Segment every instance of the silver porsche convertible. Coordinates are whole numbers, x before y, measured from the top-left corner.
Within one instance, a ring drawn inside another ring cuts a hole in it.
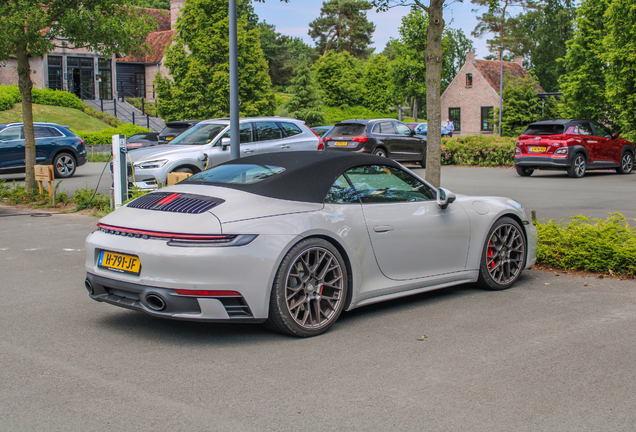
[[[395,161],[371,155],[333,152],[292,152],[257,155],[234,160],[194,175],[176,185],[141,196],[102,219],[86,241],[86,286],[91,299],[165,318],[214,322],[263,322],[272,330],[303,337],[321,334],[335,323],[342,311],[386,300],[473,281],[488,290],[508,289],[536,259],[537,233],[520,204],[512,199],[495,197],[457,197],[446,189],[436,189]]]

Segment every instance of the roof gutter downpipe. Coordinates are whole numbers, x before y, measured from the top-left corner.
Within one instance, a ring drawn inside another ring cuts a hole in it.
[[[238,62],[237,25],[237,0],[229,0],[229,61],[230,83],[230,151],[232,160],[240,158],[239,125],[239,93],[238,84]]]
[[[502,113],[503,107],[502,108],[503,95],[503,52],[504,46],[502,45],[499,47],[500,49],[500,99],[499,124],[499,136],[503,135],[502,134]]]

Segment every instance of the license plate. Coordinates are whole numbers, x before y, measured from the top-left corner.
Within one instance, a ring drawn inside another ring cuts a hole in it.
[[[348,144],[348,142],[344,141],[336,141],[335,144],[337,146],[347,146]]]
[[[534,147],[529,147],[529,151],[532,152],[545,152],[547,148],[544,146],[539,147],[533,146]]]
[[[131,255],[116,253],[108,251],[101,251],[98,262],[98,266],[105,269],[122,273],[127,273],[139,275],[141,267],[139,257]]]

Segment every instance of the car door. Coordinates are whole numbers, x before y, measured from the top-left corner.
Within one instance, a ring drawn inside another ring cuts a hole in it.
[[[380,122],[374,125],[372,129],[372,133],[376,139],[377,143],[377,147],[381,147],[381,146],[386,148],[390,157],[400,159],[401,155],[398,148],[397,150],[394,146],[394,139],[396,135],[395,127],[394,127],[392,122],[388,121]]]
[[[5,169],[9,169],[24,166],[25,162],[25,152],[22,126],[11,126],[0,131],[0,170]]]
[[[296,124],[289,122],[276,122],[284,132],[283,144],[280,145],[290,145],[292,150],[304,151],[305,150],[317,150],[318,146],[318,139],[313,133],[309,134],[303,134],[301,127]]]
[[[600,153],[599,158],[604,161],[618,163],[620,162],[622,147],[617,141],[612,138],[612,132],[605,126],[597,122],[593,122],[592,125],[595,132],[595,137],[600,141],[599,150]]]
[[[599,153],[602,152],[602,144],[599,139],[594,136],[594,132],[592,128],[590,123],[580,123],[575,130],[580,136],[582,144],[587,151],[588,155],[588,162],[594,162],[599,160]]]
[[[353,168],[345,173],[361,200],[365,221],[377,262],[383,274],[388,278],[396,280],[407,280],[450,273],[465,270],[469,245],[470,227],[468,215],[460,205],[451,205],[442,210],[436,202],[436,191],[408,173],[395,167],[382,165],[373,165]]]
[[[56,129],[43,126],[34,126],[34,133],[36,145],[36,159],[37,163],[41,163],[50,159],[56,147],[64,145],[59,141],[65,137]]]
[[[275,121],[257,121],[255,124],[257,139],[257,153],[267,153],[283,151],[293,151],[293,143],[289,140],[285,138],[282,130]]]
[[[402,150],[403,160],[421,160],[423,156],[425,147],[423,140],[414,136],[410,128],[404,124],[399,122],[394,122],[394,126],[396,130],[395,146],[399,145]]]

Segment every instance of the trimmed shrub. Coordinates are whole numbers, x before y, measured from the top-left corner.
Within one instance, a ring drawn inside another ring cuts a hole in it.
[[[341,121],[351,119],[366,119],[389,118],[393,118],[397,119],[398,116],[397,111],[389,111],[387,112],[377,111],[361,106],[348,106],[344,105],[340,107],[325,107],[325,116],[326,124],[332,125]]]
[[[88,105],[84,104],[82,109],[84,113],[92,117],[96,118],[113,127],[118,127],[124,124],[124,123],[116,117],[108,113],[98,111]]]
[[[581,216],[572,217],[570,223],[556,222],[552,219],[546,222],[542,220],[534,224],[538,233],[537,263],[561,269],[586,271],[633,277],[636,276],[636,228],[630,226],[624,216],[618,213],[611,213],[606,220]]]
[[[32,89],[33,101],[34,104],[58,106],[82,110],[84,105],[80,99],[76,95],[62,90],[42,89],[36,89]]]
[[[21,97],[19,89],[16,85],[6,86],[8,85],[0,85],[0,111],[8,110],[13,108],[13,106],[21,100]]]
[[[514,150],[516,142],[516,138],[485,135],[471,135],[461,136],[450,138],[444,138],[442,143],[441,160],[442,165],[458,165],[481,166],[512,166],[514,162]]]
[[[124,124],[116,128],[111,128],[105,129],[99,132],[93,132],[73,131],[82,138],[87,146],[94,145],[110,145],[112,142],[112,135],[120,134],[124,134],[129,137],[137,133],[150,132],[149,129],[139,126],[133,125],[125,122]]]

